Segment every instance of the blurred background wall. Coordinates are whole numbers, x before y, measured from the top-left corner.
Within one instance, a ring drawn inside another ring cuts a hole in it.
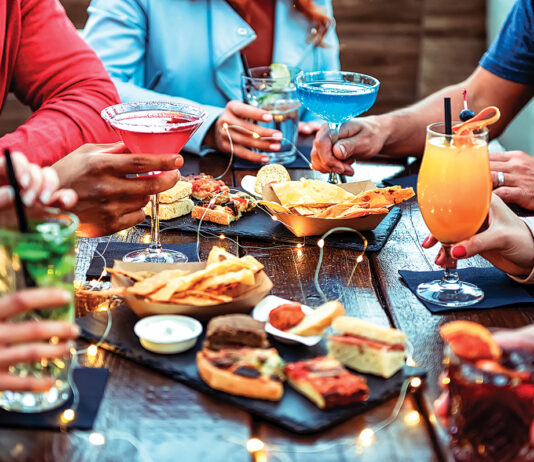
[[[371,112],[378,113],[404,106],[446,85],[460,81],[471,73],[486,48],[486,0],[333,0],[338,33],[341,45],[341,63],[343,69],[363,72],[379,78],[381,85],[377,101]],[[0,133],[10,132],[28,117],[29,111],[18,103],[11,94],[0,120]],[[87,17],[86,10],[89,0],[60,0],[76,28],[82,29]],[[499,0],[511,4],[514,0]]]

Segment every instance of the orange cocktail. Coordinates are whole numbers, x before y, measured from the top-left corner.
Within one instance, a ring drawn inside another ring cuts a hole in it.
[[[434,124],[429,127],[424,155],[418,179],[418,201],[424,220],[433,236],[444,244],[453,244],[469,238],[479,230],[487,215],[491,198],[492,184],[488,157],[487,130],[483,129],[477,134],[447,137],[438,132],[443,124]]]

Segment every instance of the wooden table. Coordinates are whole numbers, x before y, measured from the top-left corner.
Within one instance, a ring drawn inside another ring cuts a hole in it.
[[[96,364],[110,368],[110,377],[93,432],[104,434],[107,442],[101,446],[90,443],[90,432],[61,433],[57,432],[8,430],[0,430],[0,461],[175,461],[247,461],[251,460],[286,461],[437,461],[450,460],[446,435],[436,422],[430,403],[439,395],[438,378],[441,368],[442,343],[437,332],[440,325],[453,319],[470,319],[488,326],[517,327],[534,322],[534,312],[531,307],[512,309],[477,310],[456,314],[432,315],[401,282],[398,275],[398,269],[424,270],[437,268],[433,263],[435,251],[423,251],[419,244],[427,233],[415,200],[402,205],[403,216],[382,252],[367,255],[358,267],[353,280],[342,300],[349,314],[402,329],[414,347],[414,359],[429,373],[426,385],[418,392],[409,394],[395,422],[376,434],[373,442],[368,448],[356,445],[357,437],[364,428],[373,426],[388,416],[397,400],[391,401],[316,436],[297,436],[255,418],[240,410],[216,401],[170,379],[100,349]],[[274,284],[273,294],[316,305],[321,301],[312,282],[319,249],[314,246],[276,248],[272,243],[238,240],[234,242],[215,238],[202,240],[201,257],[205,258],[212,245],[222,243],[232,252],[248,252],[263,262]],[[350,251],[327,248],[320,282],[327,296],[335,299],[346,285],[357,254]],[[183,174],[202,171],[216,175],[224,170],[225,159],[213,155],[201,159],[187,154]],[[378,180],[406,169],[403,164],[359,164],[356,178]],[[266,444],[265,455],[250,456],[243,444],[251,437],[261,438]],[[185,243],[196,241],[193,234],[166,231],[161,235],[164,243]],[[112,239],[141,242],[147,229],[132,229],[115,235]],[[80,246],[82,272],[97,242],[87,242]],[[229,185],[238,185],[245,174],[254,173],[240,170],[228,173],[225,180]],[[322,175],[315,172],[300,170],[290,172],[293,178]],[[488,265],[482,258],[472,258],[465,265]],[[346,437],[354,439],[354,444],[335,444]]]

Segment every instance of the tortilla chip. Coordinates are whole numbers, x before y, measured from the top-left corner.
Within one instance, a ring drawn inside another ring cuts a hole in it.
[[[238,260],[240,258],[230,253],[223,248],[217,246],[213,246],[208,256],[206,264],[207,268],[213,264],[219,263],[227,260],[234,261]]]
[[[290,210],[296,214],[303,216],[316,216],[324,211],[325,209],[321,207],[319,208],[312,207],[306,206],[308,207],[294,207]]]
[[[263,201],[258,201],[258,204],[265,206],[271,213],[291,213],[289,209],[275,202]]]
[[[322,210],[322,212],[315,216],[318,218],[337,218],[344,212],[354,206],[354,204],[350,203],[344,203],[342,204],[338,204]]]
[[[107,273],[125,276],[137,282],[143,281],[143,280],[148,278],[154,275],[155,273],[147,271],[134,272],[105,267],[104,269]]]
[[[201,282],[196,285],[194,289],[202,291],[207,291],[211,288],[215,289],[221,286],[224,286],[238,282],[238,283],[249,286],[253,286],[255,282],[254,272],[248,269],[244,269],[239,271],[230,273],[222,274],[205,279]]]
[[[338,218],[348,219],[349,218],[355,218],[369,215],[374,214],[386,214],[390,211],[386,208],[362,208],[355,204],[354,206],[342,213]]]
[[[360,193],[351,202],[355,204],[360,203],[368,203],[371,208],[378,208],[390,205],[394,205],[409,199],[415,195],[413,188],[401,188],[399,185],[386,188],[378,188]]]
[[[154,275],[153,276],[136,283],[126,289],[126,293],[138,295],[147,295],[156,291],[165,285],[170,281],[190,273],[188,271],[173,269],[175,270],[165,270]]]
[[[354,195],[335,185],[318,180],[302,179],[299,181],[292,181],[273,184],[272,188],[282,205],[292,204],[294,205],[324,203],[334,204],[336,203],[349,202],[354,199]]]
[[[240,258],[241,263],[245,263],[248,267],[250,269],[255,273],[256,273],[264,269],[264,265],[259,262],[256,258],[250,255],[246,255],[246,256]]]
[[[233,299],[230,296],[221,294],[213,294],[208,292],[196,290],[190,290],[175,294],[168,302],[177,303],[176,300],[192,299],[203,300],[209,301],[214,304],[221,303],[228,303]],[[190,304],[195,304],[194,302]]]
[[[217,299],[209,298],[198,297],[194,295],[186,295],[182,297],[173,297],[169,302],[169,303],[181,305],[206,306],[209,305],[217,305],[223,303]]]

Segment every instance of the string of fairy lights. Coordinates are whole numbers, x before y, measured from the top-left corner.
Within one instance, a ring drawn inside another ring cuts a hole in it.
[[[422,386],[422,379],[418,377],[410,377],[403,382],[399,395],[389,415],[384,419],[361,430],[357,435],[340,438],[333,442],[315,444],[309,447],[271,443],[267,444],[258,437],[253,437],[241,440],[229,435],[222,435],[223,440],[246,449],[252,455],[254,462],[266,462],[269,455],[280,455],[292,453],[318,453],[338,447],[354,447],[357,454],[361,454],[364,450],[372,445],[375,440],[375,435],[397,420],[408,393],[417,391]],[[325,302],[329,299],[320,286],[320,277],[324,259],[325,240],[332,234],[338,232],[351,232],[357,234],[362,241],[362,250],[357,255],[347,282],[337,300],[342,299],[351,285],[352,280],[359,264],[364,260],[364,256],[368,243],[366,237],[353,228],[337,227],[323,234],[316,244],[319,249],[319,255],[314,274],[314,285],[317,292]],[[151,462],[153,459],[142,443],[132,435],[111,430],[105,433],[97,432],[71,432],[77,437],[97,447],[103,446],[111,441],[122,440],[127,442],[136,449],[141,459],[146,462]],[[73,365],[78,364],[77,357],[86,354],[86,364],[95,366],[99,355],[99,348],[103,345],[112,325],[111,311],[118,298],[113,297],[98,306],[97,311],[107,311],[107,323],[103,333],[97,342],[83,349],[73,351]],[[200,262],[200,244],[202,238],[231,242],[244,251],[265,248],[260,246],[244,245],[222,233],[215,233],[202,227],[206,211],[199,221],[196,233],[196,254]],[[64,411],[61,417],[62,429],[68,429],[69,424],[75,420],[80,397],[72,375],[73,366],[69,374],[69,383],[73,391],[73,402],[70,408]],[[253,138],[265,140],[272,137],[260,137],[257,133],[243,127],[224,123],[222,129],[228,138],[230,146],[229,164],[217,179],[223,178],[231,167],[234,157],[234,146],[230,131],[232,129],[248,132]],[[295,249],[299,257],[304,258],[304,248],[309,243],[304,236],[301,243],[272,246],[268,248],[286,248]],[[418,411],[412,409],[404,417],[405,424],[409,427],[417,425],[421,418]],[[89,290],[97,293],[106,274],[105,268],[98,279],[89,282]],[[104,268],[108,266],[105,255],[111,240],[110,236],[102,253],[95,248],[95,253],[103,260]],[[412,366],[417,365],[413,359],[413,346],[407,344],[407,365]],[[258,207],[274,221],[278,221],[278,217],[263,207]],[[308,160],[291,141],[286,139],[295,149],[298,154],[311,166]],[[146,244],[151,237],[147,232],[141,239]],[[173,230],[174,226],[168,226],[161,231]],[[212,200],[216,200],[217,195]]]

